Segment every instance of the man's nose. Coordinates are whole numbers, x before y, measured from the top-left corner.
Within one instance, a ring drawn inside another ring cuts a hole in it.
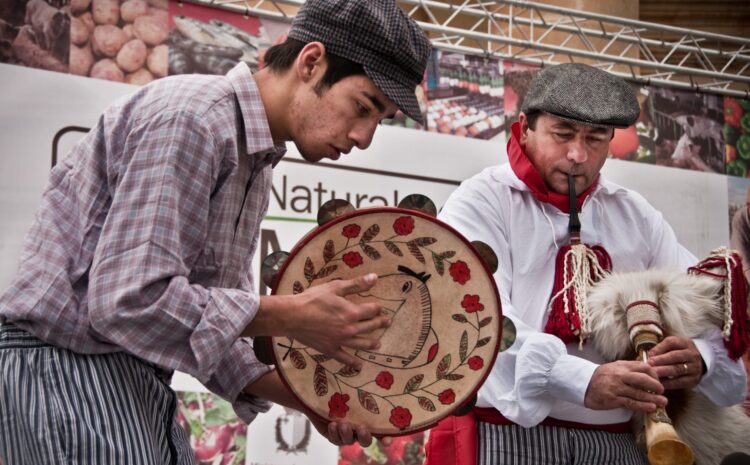
[[[584,163],[587,159],[587,150],[585,144],[583,140],[579,138],[576,138],[568,144],[567,159],[574,162],[579,164]]]
[[[349,138],[358,149],[363,150],[369,147],[372,141],[377,125],[364,122],[361,122],[354,125],[349,132]]]

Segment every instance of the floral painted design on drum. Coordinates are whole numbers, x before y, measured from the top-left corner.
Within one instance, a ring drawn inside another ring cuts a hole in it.
[[[356,238],[359,234],[361,230],[360,226],[356,224],[350,224],[343,227],[342,234],[343,236],[352,239],[352,238]]]
[[[409,409],[399,406],[398,406],[391,410],[391,414],[389,420],[391,424],[401,430],[403,430],[410,426],[412,419],[412,415]]]
[[[458,260],[450,265],[449,272],[454,281],[462,285],[466,284],[471,278],[471,274],[470,270],[468,266],[464,261]]]
[[[451,390],[450,388],[445,390],[438,394],[438,399],[441,403],[445,405],[449,405],[453,403],[455,400],[455,393],[452,388]]]
[[[409,216],[403,216],[394,221],[393,227],[394,231],[399,235],[404,236],[411,234],[414,228],[414,221],[413,217]]]
[[[346,412],[350,409],[347,403],[350,398],[349,394],[344,394],[337,392],[332,395],[328,402],[329,410],[329,418],[343,418],[346,416]]]
[[[334,235],[321,242],[322,259],[317,253],[305,256],[304,280],[293,281],[293,293],[302,292],[333,274],[340,267],[356,268],[389,255],[396,260],[398,266],[391,272],[380,272],[378,281],[383,288],[374,287],[361,297],[381,299],[384,310],[398,316],[400,310],[414,306],[422,317],[413,331],[408,329],[408,343],[402,334],[398,348],[399,352],[375,351],[358,351],[354,354],[368,362],[383,367],[363,377],[359,371],[334,363],[330,358],[289,340],[288,353],[294,368],[307,370],[313,365],[312,387],[317,396],[327,400],[329,418],[344,418],[351,409],[362,408],[403,431],[413,427],[413,412],[421,410],[432,412],[454,406],[464,395],[461,385],[471,373],[484,367],[484,352],[477,352],[479,348],[490,343],[494,339],[486,327],[494,320],[493,316],[480,317],[480,312],[486,314],[486,296],[475,290],[471,293],[469,285],[463,294],[456,292],[453,305],[461,305],[463,311],[452,315],[452,320],[467,326],[460,333],[460,339],[450,344],[439,343],[430,323],[431,307],[430,291],[426,289],[430,275],[443,277],[442,284],[453,288],[471,281],[470,260],[442,247],[437,237],[424,233],[418,215],[398,215],[390,218],[385,224],[390,224],[393,232],[386,226],[381,229],[381,222],[366,223],[349,221],[333,230]],[[393,370],[426,367],[405,382]],[[421,337],[426,330],[433,336]],[[412,344],[411,336],[417,339],[418,344]],[[352,398],[357,405],[347,405]],[[387,335],[383,333],[379,337],[385,340]]]
[[[344,254],[342,258],[345,264],[351,268],[354,268],[358,266],[363,264],[363,258],[359,253],[355,251],[351,251]]]
[[[484,365],[484,360],[479,356],[474,356],[468,359],[468,364],[469,368],[473,370],[477,370],[481,369]]]
[[[391,387],[394,381],[393,375],[387,371],[381,371],[376,377],[375,381],[377,385],[387,390]]]
[[[480,301],[480,295],[474,295],[466,294],[463,298],[461,305],[467,313],[472,313],[484,310],[484,305]]]

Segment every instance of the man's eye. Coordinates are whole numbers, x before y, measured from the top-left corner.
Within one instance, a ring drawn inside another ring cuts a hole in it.
[[[357,112],[361,115],[366,115],[369,113],[369,109],[362,104],[358,101],[356,102]]]
[[[572,134],[570,133],[555,133],[556,136],[563,139],[568,139],[572,137]]]

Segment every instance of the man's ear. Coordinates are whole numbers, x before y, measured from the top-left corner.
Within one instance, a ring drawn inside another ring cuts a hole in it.
[[[528,139],[529,123],[527,116],[524,112],[520,112],[518,118],[520,132],[519,137],[519,143],[524,146],[525,146]]]
[[[310,42],[303,47],[299,54],[295,63],[295,69],[299,78],[303,82],[309,82],[318,75],[322,75],[321,71],[325,71],[326,59],[326,52],[324,44],[320,42]]]

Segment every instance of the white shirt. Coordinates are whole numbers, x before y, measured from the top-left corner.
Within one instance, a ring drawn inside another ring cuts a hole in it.
[[[507,418],[525,427],[534,426],[549,416],[559,419],[590,424],[614,424],[628,421],[633,413],[625,409],[595,411],[583,407],[586,390],[594,371],[603,360],[588,344],[581,351],[577,342],[566,345],[557,337],[542,332],[548,316],[547,308],[553,284],[555,259],[558,249],[568,243],[568,215],[551,205],[537,201],[530,190],[513,172],[509,164],[486,169],[463,183],[450,197],[438,217],[455,228],[470,240],[480,240],[488,244],[497,254],[500,266],[494,276],[500,292],[504,315],[509,316],[517,327],[517,339],[511,348],[497,357],[493,370],[479,392],[477,407],[494,407]],[[679,244],[673,231],[659,212],[637,193],[600,178],[598,185],[585,201],[580,212],[582,242],[590,245],[601,244],[611,255],[614,273],[658,268],[683,271],[697,262],[697,258]],[[716,335],[695,341],[708,369],[697,389],[718,405],[732,405],[745,399],[746,376],[742,363],[729,360],[718,329]]]

